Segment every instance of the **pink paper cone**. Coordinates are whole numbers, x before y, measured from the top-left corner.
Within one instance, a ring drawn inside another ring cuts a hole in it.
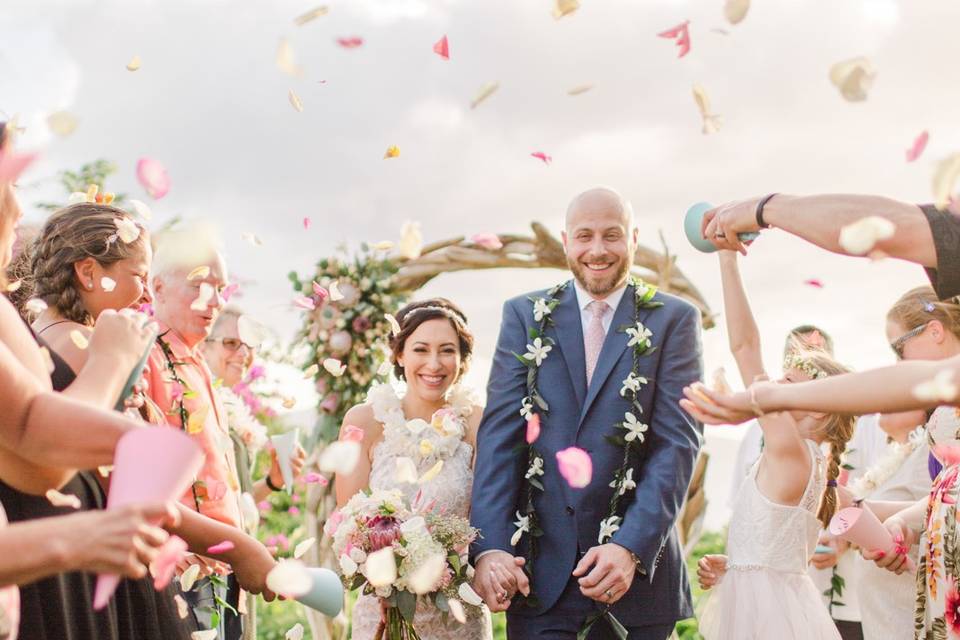
[[[831,534],[842,538],[864,549],[872,551],[880,550],[889,555],[894,553],[897,545],[889,531],[885,528],[875,514],[864,504],[861,508],[849,507],[838,511],[831,520],[829,529]],[[908,555],[906,564],[911,571],[916,567]]]
[[[113,470],[110,477],[110,489],[107,502],[107,509],[113,509],[131,504],[150,502],[175,501],[185,492],[202,466],[203,455],[199,447],[187,436],[181,432],[165,427],[154,427],[130,431],[121,438],[116,447]],[[94,599],[94,610],[102,609],[109,601],[119,582],[120,577],[113,574],[99,574]]]

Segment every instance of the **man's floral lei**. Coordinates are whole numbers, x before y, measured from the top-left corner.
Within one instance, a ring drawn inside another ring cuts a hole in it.
[[[616,329],[629,336],[628,345],[633,350],[633,367],[621,384],[620,395],[629,401],[630,409],[624,412],[623,420],[613,424],[614,431],[606,440],[623,448],[623,461],[614,474],[609,486],[615,488],[610,501],[606,517],[601,521],[598,543],[603,544],[619,529],[623,519],[619,511],[620,501],[626,493],[635,489],[634,470],[630,465],[631,458],[645,441],[650,426],[641,421],[643,410],[639,398],[641,389],[649,381],[639,374],[641,357],[656,350],[652,345],[653,333],[640,322],[640,311],[661,307],[662,303],[653,301],[658,289],[637,278],[631,278],[629,284],[634,287],[634,306],[632,323]],[[560,301],[559,296],[568,287],[566,281],[547,291],[546,297],[530,298],[533,303],[533,317],[538,326],[530,330],[527,353],[513,355],[528,368],[526,394],[521,401],[520,414],[529,421],[536,418],[538,410],[545,414],[550,411],[537,386],[539,369],[556,342],[545,331],[554,324],[551,316]],[[516,530],[510,541],[515,547],[525,533],[530,535],[526,566],[531,575],[536,552],[536,541],[542,534],[534,504],[534,491],[544,492],[545,488],[539,478],[544,475],[543,458],[535,446],[536,437],[528,437],[527,449],[527,469],[523,491],[523,504],[517,512]],[[531,595],[527,603],[535,607],[536,599]]]

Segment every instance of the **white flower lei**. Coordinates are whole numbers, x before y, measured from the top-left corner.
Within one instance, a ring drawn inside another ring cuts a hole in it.
[[[227,412],[227,421],[230,430],[238,434],[245,445],[251,458],[265,445],[268,439],[267,428],[255,418],[242,398],[231,389],[225,386],[220,386],[217,391]]]
[[[471,389],[460,385],[453,385],[446,393],[446,406],[435,414],[430,422],[417,418],[408,421],[403,412],[401,397],[390,383],[373,384],[367,395],[367,402],[371,404],[375,418],[384,425],[384,443],[390,443],[390,449],[419,462],[417,466],[428,465],[452,456],[462,441],[467,430],[466,419],[473,411],[477,399]]]
[[[910,433],[907,442],[891,444],[887,453],[873,465],[859,478],[850,485],[849,489],[857,499],[866,498],[895,474],[901,467],[906,460],[925,440],[925,427],[921,426]]]

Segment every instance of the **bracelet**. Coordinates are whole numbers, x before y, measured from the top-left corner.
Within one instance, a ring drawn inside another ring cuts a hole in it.
[[[760,229],[771,228],[773,226],[764,222],[763,215],[763,211],[766,204],[778,193],[770,193],[759,201],[756,208],[756,221]]]
[[[749,389],[750,408],[756,418],[763,417],[764,413],[759,404],[756,397],[756,391],[755,387],[751,385]]]
[[[283,487],[278,487],[273,484],[271,479],[269,473],[265,477],[265,483],[270,490],[276,492],[281,491]]]

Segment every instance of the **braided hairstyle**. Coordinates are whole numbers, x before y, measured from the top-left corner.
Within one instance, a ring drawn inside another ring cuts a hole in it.
[[[474,337],[467,327],[467,318],[461,309],[448,299],[439,297],[408,304],[397,313],[397,320],[401,328],[399,332],[390,338],[391,357],[396,377],[401,380],[405,380],[404,368],[398,363],[398,355],[402,354],[407,340],[423,322],[435,319],[444,319],[449,321],[458,337],[461,365],[457,380],[467,371],[474,344]]]
[[[145,231],[141,226],[141,233],[135,241],[128,244],[117,238],[108,240],[117,233],[116,219],[134,220],[129,214],[115,206],[93,203],[77,203],[56,211],[47,219],[29,254],[29,281],[25,281],[23,286],[29,286],[31,295],[44,301],[64,318],[82,324],[91,325],[94,320],[84,306],[74,264],[91,256],[103,267],[137,255],[144,250],[147,240]]]
[[[827,464],[827,483],[820,504],[817,517],[825,528],[829,526],[830,521],[837,509],[838,501],[836,483],[843,464],[842,457],[848,443],[853,435],[857,416],[846,414],[829,414],[821,429],[824,441],[830,444],[830,454]],[[817,379],[848,373],[852,370],[839,363],[823,350],[814,349],[795,353],[793,357],[799,364],[798,368],[806,373],[813,371],[817,374],[810,376]]]

